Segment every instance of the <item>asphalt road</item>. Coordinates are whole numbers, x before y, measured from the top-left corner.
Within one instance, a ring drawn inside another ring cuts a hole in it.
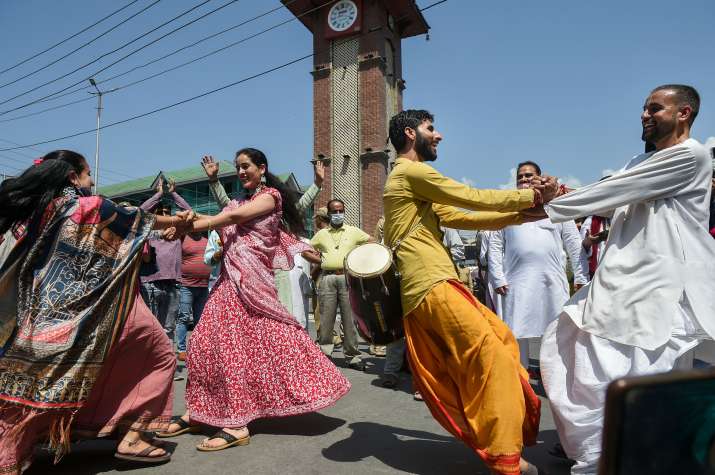
[[[294,417],[256,421],[249,426],[253,438],[249,445],[212,453],[199,452],[194,448],[204,436],[200,435],[185,435],[169,440],[173,458],[168,464],[157,466],[142,466],[119,461],[113,457],[116,441],[107,440],[75,443],[71,451],[56,467],[47,453],[41,450],[27,475],[63,474],[82,475],[110,473],[133,473],[145,475],[250,474],[372,474],[411,473],[425,475],[465,475],[488,474],[488,470],[471,450],[447,433],[435,422],[424,404],[413,399],[410,374],[403,374],[400,386],[395,390],[380,387],[378,381],[384,358],[368,357],[366,372],[342,369],[352,384],[351,392],[334,406],[320,412]],[[548,451],[558,439],[547,401],[543,400],[540,436],[537,445],[526,449],[523,456],[544,468],[552,475],[569,474],[567,462],[548,455]],[[178,381],[175,388],[175,414],[183,412],[185,381]],[[335,363],[342,365],[342,359],[338,356]]]

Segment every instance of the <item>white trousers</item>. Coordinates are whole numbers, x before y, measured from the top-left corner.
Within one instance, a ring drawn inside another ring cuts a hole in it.
[[[676,369],[683,369],[688,363],[692,369],[692,351],[701,340],[703,334],[698,325],[688,318],[682,318],[680,322],[676,322],[672,337],[666,344],[652,351],[619,343],[592,335],[579,329],[567,314],[562,313],[559,318],[548,326],[543,337],[540,355],[542,380],[545,387],[561,442],[568,457],[576,461],[571,474],[595,474],[598,468],[601,446],[606,390],[609,383],[617,378],[666,372]]]

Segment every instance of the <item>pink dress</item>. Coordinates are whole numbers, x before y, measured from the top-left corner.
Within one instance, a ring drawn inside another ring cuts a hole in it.
[[[281,230],[281,196],[274,188],[265,188],[257,194],[268,193],[274,197],[277,206],[273,212],[245,223],[224,228],[221,233],[224,251],[222,272],[207,301],[199,323],[191,337],[187,359],[189,373],[186,398],[192,421],[218,427],[241,428],[257,418],[287,416],[316,411],[331,405],[349,391],[350,383],[320,350],[278,299],[272,269],[288,270],[293,266],[292,255],[311,248]],[[234,209],[249,201],[232,201],[225,210]]]

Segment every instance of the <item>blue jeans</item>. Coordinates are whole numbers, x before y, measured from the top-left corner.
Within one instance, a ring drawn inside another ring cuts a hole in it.
[[[178,286],[176,280],[160,280],[156,281],[142,283],[140,290],[142,296],[150,310],[159,321],[173,345],[178,306]]]
[[[190,287],[180,286],[180,295],[179,312],[176,329],[177,341],[177,350],[180,352],[186,352],[186,335],[188,331],[188,327],[193,318],[194,325],[198,324],[202,312],[208,296],[208,287]]]

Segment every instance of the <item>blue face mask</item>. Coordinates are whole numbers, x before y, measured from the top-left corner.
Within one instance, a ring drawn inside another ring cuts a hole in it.
[[[332,213],[334,214],[330,214],[330,221],[332,226],[338,227],[342,225],[344,221],[344,213]]]

